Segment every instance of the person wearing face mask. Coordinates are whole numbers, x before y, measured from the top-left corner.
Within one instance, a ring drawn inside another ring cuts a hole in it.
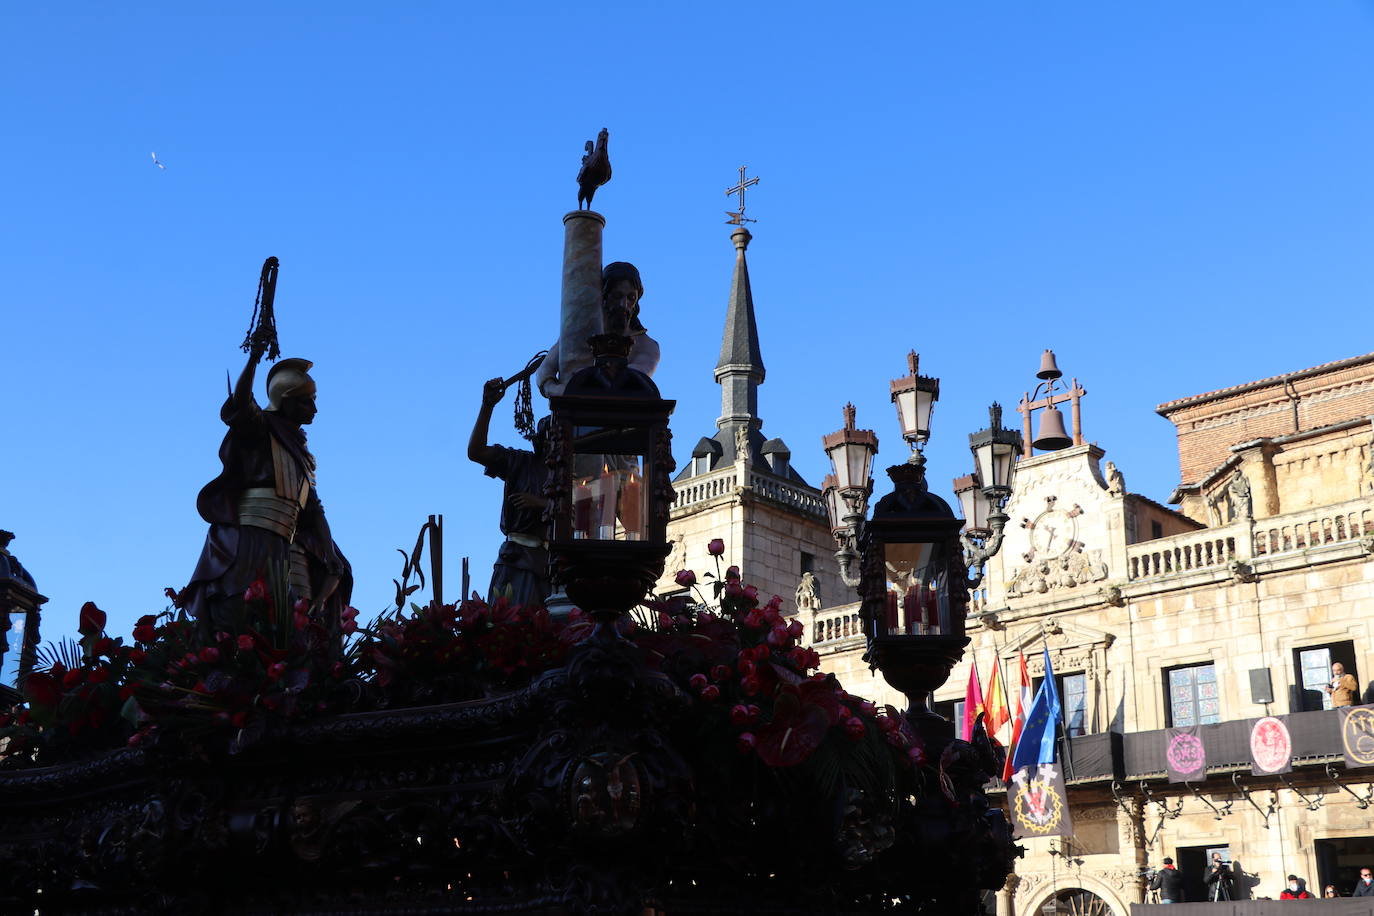
[[[1369,867],[1362,867],[1360,870],[1360,876],[1355,886],[1352,897],[1374,897],[1374,878]]]
[[[1322,896],[1324,899],[1335,898],[1340,896],[1333,885],[1329,884],[1324,887]]]
[[[1280,895],[1280,899],[1314,899],[1312,895],[1306,890],[1305,890],[1297,877],[1291,874],[1287,877],[1288,883],[1287,887]]]

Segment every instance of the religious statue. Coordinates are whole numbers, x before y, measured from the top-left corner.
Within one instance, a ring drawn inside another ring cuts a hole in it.
[[[1112,496],[1124,496],[1125,490],[1124,475],[1111,460],[1105,463],[1105,474],[1108,493]]]
[[[488,592],[489,602],[505,594],[515,604],[542,604],[550,593],[547,527],[542,514],[548,500],[541,494],[548,472],[545,458],[549,425],[548,417],[540,420],[532,441],[533,451],[488,444],[490,420],[495,406],[504,396],[509,382],[495,377],[484,384],[480,408],[470,436],[467,454],[470,460],[481,465],[486,475],[503,480],[505,484],[499,527],[506,539],[499,549]]]
[[[316,417],[316,384],[309,374],[312,362],[294,357],[278,361],[267,374],[268,408],[260,408],[253,396],[254,373],[264,353],[275,346],[275,334],[256,333],[249,339],[249,359],[221,411],[221,419],[229,428],[218,452],[224,471],[200,491],[196,506],[210,527],[200,559],[180,601],[206,634],[235,631],[254,622],[241,619],[243,595],[257,579],[267,580],[272,595],[272,577],[286,576],[286,591],[292,604],[305,599],[311,617],[323,623],[329,632],[338,633],[341,613],[350,601],[352,582],[350,566],[334,542],[315,487],[316,458],[308,451],[304,427]]]
[[[1237,469],[1227,485],[1227,501],[1231,511],[1231,521],[1253,518],[1253,513],[1251,489],[1248,479],[1244,473]]]
[[[809,571],[803,573],[795,592],[795,603],[798,611],[810,611],[819,610],[821,606],[821,599],[817,582],[813,573]]]
[[[599,326],[608,332],[622,330],[633,341],[627,365],[651,377],[660,361],[660,345],[649,336],[639,317],[640,303],[644,290],[637,267],[627,262],[613,262],[602,269],[601,312]],[[538,388],[546,397],[557,392],[549,386],[566,384],[567,378],[560,377],[561,352],[573,346],[583,346],[585,341],[565,341],[561,339],[551,347],[536,376]]]

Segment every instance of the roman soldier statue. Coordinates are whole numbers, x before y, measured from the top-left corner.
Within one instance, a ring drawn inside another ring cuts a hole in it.
[[[242,619],[243,596],[255,580],[286,577],[291,603],[306,599],[310,614],[332,633],[338,633],[341,612],[349,600],[352,586],[350,566],[334,542],[315,487],[315,459],[308,450],[303,426],[314,421],[316,386],[309,373],[311,361],[293,358],[279,360],[267,374],[268,407],[261,409],[253,396],[255,369],[269,345],[264,336],[255,334],[249,343],[249,359],[220,414],[229,429],[218,451],[224,471],[199,492],[197,508],[210,527],[202,553],[180,603],[199,620],[203,632],[235,631],[250,622]]]

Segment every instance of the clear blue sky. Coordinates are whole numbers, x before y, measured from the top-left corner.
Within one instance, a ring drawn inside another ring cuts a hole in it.
[[[643,320],[663,346],[660,388],[680,402],[674,425],[680,453],[714,428],[720,392],[712,380],[733,256],[723,212],[740,163],[758,175],[751,267],[768,377],[760,396],[765,433],[787,439],[801,472],[817,483],[826,466],[819,442],[851,398],[884,444],[879,466],[903,456],[886,388],[912,347],[944,384],[928,455],[940,485],[970,466],[965,434],[983,425],[988,401],[1014,405],[1047,345],[1086,386],[1085,429],[1125,471],[1130,488],[1163,501],[1178,480],[1172,428],[1152,410],[1161,401],[1368,351],[1374,239],[1374,8],[1359,2],[548,4],[510,4],[476,15],[477,3],[202,4],[220,14],[185,15],[183,3],[67,3],[65,15],[3,15],[1,307],[5,398],[0,526],[19,533],[13,547],[49,597],[44,636],[73,632],[80,602],[97,600],[121,633],[188,578],[205,535],[194,495],[216,472],[225,369],[236,372],[261,260],[281,258],[277,309],[284,352],[316,360],[320,415],[310,434],[332,527],[358,575],[354,603],[368,616],[388,605],[399,556],[429,512],[446,515],[450,582],[467,554],[483,589],[495,548],[499,488],[463,455],[483,379],[513,372],[556,336],[562,213],[573,208],[581,143],[609,126],[615,178],[595,199],[607,219],[606,256],[637,262],[646,281]],[[493,429],[497,442],[515,439],[504,406]]]

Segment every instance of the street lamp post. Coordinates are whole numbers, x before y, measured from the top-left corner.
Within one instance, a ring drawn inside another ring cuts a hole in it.
[[[955,489],[960,499],[966,522],[962,538],[966,566],[977,571],[970,576],[970,587],[975,588],[981,583],[986,562],[1000,550],[1008,517],[1003,510],[1011,494],[1017,456],[1022,448],[1021,437],[1016,431],[1002,428],[1002,406],[995,402],[989,408],[990,426],[968,436],[975,463],[975,473],[955,480]]]

